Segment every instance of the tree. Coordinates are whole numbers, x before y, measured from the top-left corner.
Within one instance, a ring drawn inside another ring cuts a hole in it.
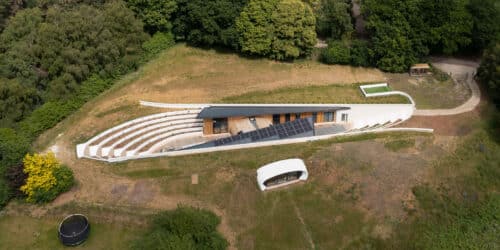
[[[138,18],[144,22],[144,29],[151,34],[153,34],[159,31],[162,32],[170,32],[172,28],[172,16],[177,10],[177,4],[175,0],[126,0],[127,4],[131,10],[135,12]]]
[[[368,41],[356,39],[352,41],[351,40],[351,45],[350,54],[351,58],[350,60],[350,64],[354,66],[359,66],[366,67],[373,66],[373,52]]]
[[[207,210],[189,207],[180,207],[174,210],[162,212],[154,216],[151,229],[145,235],[138,239],[132,247],[134,249],[193,249],[219,250],[226,249],[228,244],[226,240],[217,232],[217,227],[220,223],[220,219],[214,214]]]
[[[467,0],[443,0],[439,1],[431,0],[422,0],[420,3],[420,14],[425,23],[425,27],[426,33],[421,35],[425,35],[427,44],[431,45],[431,50],[440,53],[451,54],[457,52],[460,48],[464,48],[472,42],[471,33],[473,25],[472,17],[466,8]]]
[[[315,18],[311,9],[308,5],[298,0],[275,0],[271,1],[259,0],[252,0],[243,10],[236,21],[236,26],[240,36],[239,43],[243,52],[249,54],[265,56],[279,60],[285,60],[297,58],[311,53],[313,47],[316,43],[315,22]]]
[[[500,107],[500,42],[496,42],[496,44],[491,46],[489,49],[485,50],[480,67],[479,67],[477,75],[481,83],[485,85],[488,89],[488,93],[492,98],[495,103]]]
[[[336,39],[349,38],[354,29],[351,19],[350,10],[350,6],[349,1],[341,0],[321,0],[315,9],[316,17],[316,30],[319,35],[325,37]]]
[[[188,43],[199,46],[205,46],[220,45],[236,49],[238,48],[238,35],[235,26],[235,21],[243,7],[247,4],[248,0],[214,0],[210,1],[196,0],[178,0],[179,11],[175,12],[174,27],[174,33],[179,37],[185,39]]]
[[[421,57],[427,52],[426,48],[421,46],[422,42],[420,36],[421,34],[417,32],[421,29],[418,19],[419,8],[418,1],[414,0],[407,1],[389,0],[385,1],[375,0],[365,0],[363,7],[363,13],[367,16],[366,21],[366,28],[370,35],[371,39],[373,54],[376,66],[385,71],[394,72],[404,72]]]
[[[27,86],[22,86],[17,80],[13,79],[14,80],[4,79],[0,78],[0,127],[12,127],[14,123],[19,121],[32,111],[41,101],[35,89],[31,87]]]
[[[351,60],[350,49],[350,48],[345,42],[339,41],[332,41],[328,43],[328,48],[323,51],[321,55],[321,60],[326,63],[329,64],[349,64]]]
[[[473,20],[472,36],[472,40],[471,47],[475,50],[481,51],[489,46],[492,43],[496,41],[500,41],[500,4],[495,0],[470,0],[467,6],[467,8],[471,15]]]
[[[11,79],[16,78],[27,90],[36,89],[43,102],[54,100],[65,100],[73,96],[79,88],[81,83],[94,74],[108,76],[123,73],[137,66],[142,53],[142,43],[147,39],[147,35],[142,31],[142,23],[135,18],[133,13],[122,2],[114,1],[102,5],[94,6],[80,4],[67,9],[57,5],[52,5],[45,11],[38,8],[25,9],[20,11],[9,21],[8,25],[0,36],[0,77]],[[19,102],[26,102],[23,107],[31,106],[31,98],[25,98]]]

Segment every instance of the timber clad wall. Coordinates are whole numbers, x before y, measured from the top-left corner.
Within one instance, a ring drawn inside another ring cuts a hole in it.
[[[213,120],[211,119],[204,119],[203,134],[208,135],[214,134],[213,133]]]

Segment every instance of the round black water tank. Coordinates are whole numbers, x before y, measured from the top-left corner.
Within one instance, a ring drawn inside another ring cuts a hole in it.
[[[75,246],[80,244],[84,242],[88,238],[90,231],[90,225],[87,218],[81,214],[72,214],[74,215],[67,216],[61,223],[58,230],[59,238],[62,243],[67,246]]]

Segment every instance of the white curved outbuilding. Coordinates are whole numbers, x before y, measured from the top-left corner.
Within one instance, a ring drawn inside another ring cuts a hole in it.
[[[262,167],[257,170],[257,181],[260,189],[263,191],[283,186],[300,181],[305,181],[308,177],[308,172],[305,165],[303,160],[299,159],[288,159],[271,163],[266,165]]]

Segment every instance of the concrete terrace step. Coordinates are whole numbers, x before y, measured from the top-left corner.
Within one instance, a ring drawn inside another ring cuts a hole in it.
[[[133,150],[126,151],[126,156],[132,156],[137,154],[141,152],[145,152],[154,147],[156,147],[157,144],[164,143],[163,141],[169,138],[170,138],[181,135],[189,134],[195,132],[200,132],[204,129],[201,127],[192,127],[190,128],[186,128],[170,132],[146,141],[137,147]]]
[[[114,127],[108,129],[100,133],[84,143],[77,145],[77,156],[79,157],[88,156],[92,157],[97,156],[97,152],[100,147],[105,144],[115,139],[120,136],[124,135],[123,131],[125,130],[129,132],[144,126],[147,126],[147,124],[154,124],[161,121],[169,120],[173,120],[183,118],[195,118],[201,110],[199,109],[193,109],[189,110],[185,110],[169,112],[160,113],[152,115],[142,117],[131,120],[118,125]]]
[[[199,128],[201,131],[204,123],[200,122],[198,123],[191,123],[181,124],[174,126],[166,127],[161,129],[155,130],[136,138],[122,147],[119,147],[111,150],[113,156],[118,156],[122,155],[126,151],[130,151],[134,150],[139,147],[144,143],[156,138],[163,136],[164,134],[168,134],[177,131],[181,131],[186,128]]]
[[[101,149],[102,154],[106,155],[115,148],[121,148],[126,145],[129,145],[129,143],[134,141],[139,138],[143,138],[143,136],[159,130],[166,129],[170,128],[174,126],[188,124],[199,123],[203,121],[199,119],[181,119],[179,120],[169,121],[152,125],[153,126],[147,126],[128,134],[122,137],[117,140],[112,144],[108,146],[103,146]]]

